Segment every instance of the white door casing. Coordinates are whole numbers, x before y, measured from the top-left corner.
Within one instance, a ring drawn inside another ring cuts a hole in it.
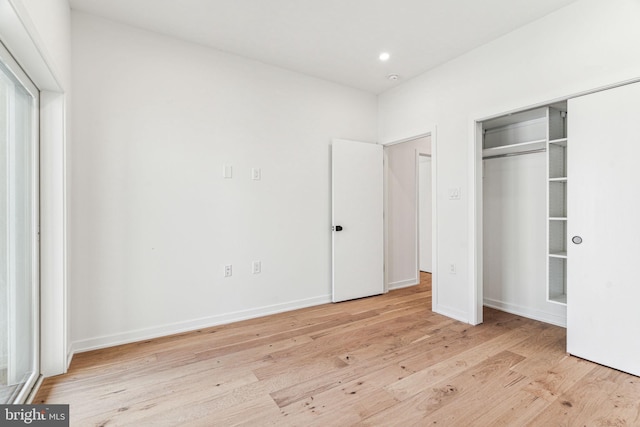
[[[332,140],[332,222],[333,226],[332,251],[332,301],[337,302],[384,293],[383,182],[383,145],[343,140]]]

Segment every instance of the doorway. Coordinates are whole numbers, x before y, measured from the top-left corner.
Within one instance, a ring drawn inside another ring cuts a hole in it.
[[[432,133],[385,145],[385,281],[387,290],[399,289],[421,283],[422,269],[430,273],[434,272],[435,236],[435,207],[431,200],[431,195],[435,186],[435,167],[428,167],[429,171],[421,176],[420,172],[427,169],[426,165],[432,166]],[[425,265],[421,265],[420,256],[429,258]],[[432,289],[436,290],[435,274],[432,278]],[[428,209],[431,215],[424,215]],[[425,165],[421,168],[421,158]],[[424,206],[420,210],[421,202]],[[430,250],[424,249],[427,245]]]
[[[556,215],[554,205],[566,205],[566,176],[556,176],[554,170],[561,168],[566,175],[566,101],[509,113],[477,122],[476,146],[477,160],[476,194],[478,198],[476,251],[478,263],[476,324],[481,322],[483,306],[561,326],[566,326],[566,303],[553,298],[548,291],[549,275],[555,277],[553,270],[554,262],[566,263],[566,207]],[[564,253],[553,253],[556,247],[564,249]],[[562,191],[556,194],[556,184]],[[556,150],[563,153],[560,159]]]

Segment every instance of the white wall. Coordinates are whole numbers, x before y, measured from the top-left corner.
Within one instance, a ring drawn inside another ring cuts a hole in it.
[[[330,301],[330,180],[329,145],[332,137],[369,141],[376,141],[377,105],[376,96],[224,53],[74,12],[72,18],[74,139],[72,173],[75,193],[70,205],[70,269],[72,339],[78,351]],[[260,259],[263,273],[251,275],[251,262]],[[221,178],[224,164],[233,166],[233,179]],[[251,181],[250,168],[261,168],[262,180]],[[223,265],[233,263],[233,277],[223,278]]]
[[[386,271],[387,289],[395,289],[412,285],[419,284],[417,244],[418,233],[417,210],[417,194],[418,173],[416,153],[431,154],[431,137],[427,136],[413,140],[385,147],[386,183],[385,211],[386,233]]]
[[[438,130],[438,190],[436,195],[438,210],[438,271],[448,271],[447,265],[457,264],[457,274],[441,274],[438,280],[437,300],[433,302],[437,311],[473,323],[477,307],[474,291],[475,262],[473,250],[475,203],[471,183],[475,161],[471,152],[473,145],[473,132],[470,127],[473,120],[535,104],[541,103],[612,83],[640,77],[640,55],[635,55],[640,37],[640,2],[633,0],[616,0],[605,2],[597,0],[581,0],[541,19],[384,93],[379,98],[380,142],[387,142],[422,133],[426,127],[435,124]],[[448,189],[461,187],[461,200],[448,200]]]

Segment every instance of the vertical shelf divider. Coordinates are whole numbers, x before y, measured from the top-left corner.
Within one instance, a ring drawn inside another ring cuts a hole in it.
[[[567,203],[567,186],[568,182],[567,165],[568,143],[566,122],[567,118],[566,108],[551,106],[547,108],[547,177],[548,181],[547,188],[548,193],[547,204],[547,240],[548,244],[547,265],[547,301],[562,304],[567,304],[567,224],[568,220]]]

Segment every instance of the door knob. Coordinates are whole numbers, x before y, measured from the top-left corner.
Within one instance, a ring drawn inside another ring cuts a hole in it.
[[[581,244],[582,242],[582,238],[579,236],[575,236],[572,238],[572,242],[575,244]]]
[[[339,225],[332,227],[332,230],[337,232],[338,231],[342,231],[343,229],[343,227]]]

